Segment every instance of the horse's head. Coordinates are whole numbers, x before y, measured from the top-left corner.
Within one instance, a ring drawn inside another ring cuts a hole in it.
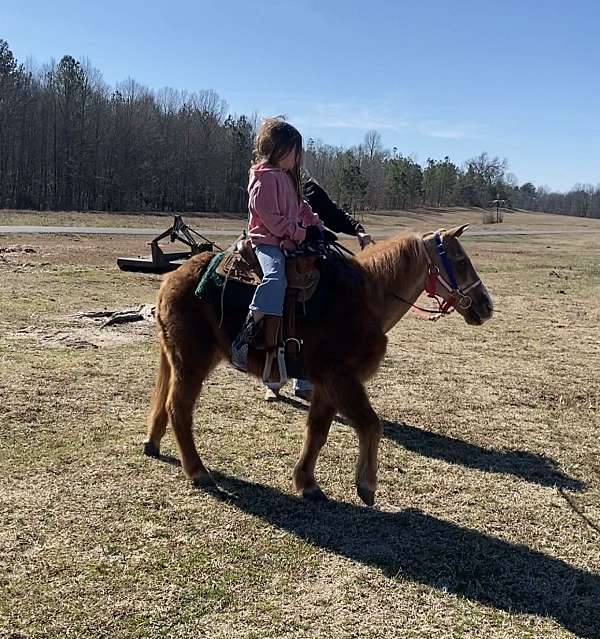
[[[441,297],[444,301],[443,309],[447,310],[453,307],[462,315],[467,323],[473,325],[480,325],[491,318],[493,310],[493,302],[491,297],[472,264],[470,259],[458,240],[458,238],[469,225],[466,224],[449,230],[442,230],[425,235],[423,239],[430,264],[426,287],[427,293]]]

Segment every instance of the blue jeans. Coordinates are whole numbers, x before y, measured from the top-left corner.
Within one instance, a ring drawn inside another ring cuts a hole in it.
[[[263,272],[263,278],[261,283],[257,288],[250,306],[250,311],[259,311],[267,315],[282,317],[284,300],[287,284],[285,264],[285,256],[279,247],[267,245],[259,245],[254,248]]]

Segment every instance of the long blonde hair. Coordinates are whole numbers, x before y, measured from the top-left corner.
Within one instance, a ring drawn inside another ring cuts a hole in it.
[[[299,201],[302,200],[301,164],[302,158],[302,137],[298,130],[287,122],[281,117],[266,118],[262,123],[256,135],[253,153],[253,159],[255,163],[265,162],[274,166],[291,151],[295,149],[296,157],[295,167],[288,172],[292,178]]]

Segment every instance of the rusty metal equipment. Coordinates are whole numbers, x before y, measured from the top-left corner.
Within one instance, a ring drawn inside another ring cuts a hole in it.
[[[186,260],[192,256],[205,251],[212,251],[216,248],[214,243],[187,225],[183,220],[181,215],[175,215],[172,226],[156,237],[150,243],[151,253],[150,257],[118,257],[117,264],[120,270],[153,273],[163,273],[177,269]],[[186,245],[189,250],[173,252],[165,252],[158,242],[168,237],[171,243],[177,241]]]

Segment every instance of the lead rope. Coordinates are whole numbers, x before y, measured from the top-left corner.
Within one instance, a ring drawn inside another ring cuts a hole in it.
[[[395,298],[411,307],[414,314],[419,318],[434,322],[447,315],[451,314],[454,310],[449,302],[442,300],[437,296],[431,296],[438,304],[438,310],[424,308],[410,302],[392,291],[388,292]]]

